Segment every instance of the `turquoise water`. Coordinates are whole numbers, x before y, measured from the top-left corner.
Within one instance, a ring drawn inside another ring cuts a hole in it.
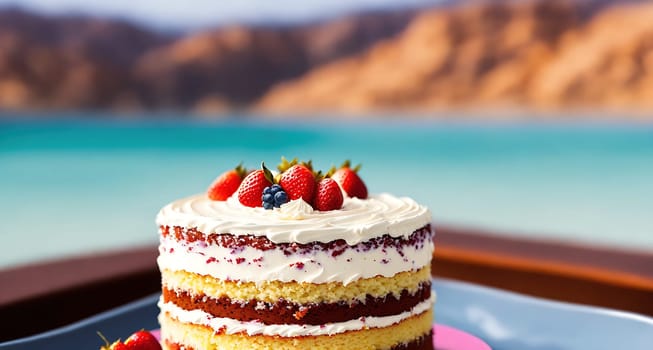
[[[215,176],[243,160],[248,167],[256,167],[261,159],[272,166],[281,156],[311,158],[320,169],[348,158],[364,164],[361,173],[372,192],[386,191],[413,197],[431,208],[436,222],[503,231],[514,235],[630,248],[653,251],[653,125],[623,125],[606,123],[593,125],[525,123],[505,124],[397,121],[367,123],[335,121],[292,123],[241,118],[217,122],[169,120],[89,120],[0,122],[0,267],[72,254],[153,243],[156,239],[155,216],[159,208],[173,199],[205,190]]]

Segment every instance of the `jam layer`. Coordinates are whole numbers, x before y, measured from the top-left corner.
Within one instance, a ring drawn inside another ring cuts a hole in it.
[[[241,321],[252,321],[256,320],[266,324],[300,324],[317,325],[340,322],[371,316],[378,317],[395,315],[410,310],[416,305],[431,297],[431,281],[420,283],[416,291],[412,293],[405,289],[398,295],[390,294],[380,297],[376,297],[369,295],[363,300],[343,301],[332,303],[316,303],[298,304],[284,299],[280,299],[274,302],[267,302],[255,300],[243,301],[233,300],[228,297],[213,298],[203,294],[193,294],[186,291],[175,291],[171,289],[164,288],[162,293],[164,302],[170,302],[185,310],[201,310],[215,317],[229,318]]]

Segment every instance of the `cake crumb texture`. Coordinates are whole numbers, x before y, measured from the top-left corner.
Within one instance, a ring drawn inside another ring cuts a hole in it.
[[[416,271],[409,271],[398,273],[391,277],[378,276],[366,279],[361,279],[346,285],[340,282],[334,282],[319,284],[291,282],[269,281],[257,284],[253,282],[227,281],[184,271],[174,271],[166,269],[162,271],[162,283],[164,288],[175,290],[187,291],[196,295],[204,295],[215,298],[227,297],[233,300],[245,301],[256,300],[273,303],[281,299],[300,304],[325,302],[330,303],[352,300],[364,301],[368,295],[375,297],[382,297],[392,293],[398,297],[404,289],[413,294],[418,290],[421,283],[428,283],[431,278],[431,267],[428,265]]]
[[[389,327],[358,330],[333,335],[293,337],[267,336],[262,335],[250,336],[246,334],[221,334],[208,327],[199,325],[181,323],[166,313],[160,315],[159,320],[162,330],[162,338],[164,342],[164,348],[168,350],[184,348],[188,349],[221,350],[298,350],[302,349],[323,350],[341,349],[356,350],[381,350],[402,349],[404,344],[409,343],[430,334],[432,325],[433,313],[430,309],[420,314],[411,317]],[[421,345],[419,349],[432,349],[431,342]]]

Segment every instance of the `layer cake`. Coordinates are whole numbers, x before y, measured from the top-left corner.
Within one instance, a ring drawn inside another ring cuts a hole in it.
[[[410,199],[386,194],[373,195],[362,199],[345,196],[338,210],[318,211],[300,197],[270,210],[242,205],[236,194],[223,201],[216,201],[203,194],[178,200],[164,207],[156,218],[161,232],[158,263],[162,276],[162,293],[159,319],[164,348],[173,349],[432,349],[431,329],[433,319],[432,308],[435,298],[432,294],[430,269],[433,247],[430,210]]]

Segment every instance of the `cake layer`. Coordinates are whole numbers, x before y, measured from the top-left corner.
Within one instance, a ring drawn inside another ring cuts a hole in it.
[[[396,315],[380,317],[362,317],[343,322],[329,323],[318,325],[274,324],[267,324],[257,321],[240,321],[230,318],[215,317],[201,310],[186,310],[170,302],[159,301],[159,306],[162,314],[167,314],[181,322],[210,327],[217,333],[232,334],[244,333],[251,336],[258,335],[289,337],[325,335],[332,335],[365,329],[378,328],[385,328],[431,310],[435,298],[433,297],[418,304],[410,310]]]
[[[228,233],[236,235],[264,236],[274,243],[294,243],[329,242],[340,239],[345,240],[348,245],[354,245],[388,233],[391,237],[408,236],[416,230],[430,223],[431,215],[427,208],[406,197],[399,198],[388,194],[372,195],[364,200],[346,197],[342,209],[330,211],[315,211],[306,203],[301,200],[291,201],[274,210],[244,207],[234,195],[226,201],[211,201],[205,193],[175,201],[161,209],[155,222],[160,226],[196,228],[199,232],[210,233]]]
[[[184,291],[176,291],[169,289],[163,289],[162,297],[164,302],[170,302],[185,310],[201,310],[214,317],[235,319],[241,321],[257,321],[267,324],[300,324],[317,325],[341,322],[370,316],[377,317],[390,316],[409,311],[419,303],[429,299],[431,294],[430,283],[420,284],[416,293],[412,294],[404,289],[399,296],[391,294],[380,297],[367,296],[366,300],[351,302],[345,301],[330,303],[319,303],[297,304],[284,299],[280,299],[273,303],[260,301],[253,299],[246,301],[233,300],[227,297],[215,298],[209,297],[203,294],[194,294]]]
[[[393,237],[387,234],[351,246],[343,239],[327,243],[317,242],[303,244],[297,243],[284,243],[276,244],[265,237],[247,235],[239,236],[228,234],[206,234],[194,228],[171,227],[165,226],[161,227],[161,237],[158,262],[160,269],[183,270],[224,280],[237,280],[245,282],[289,281],[316,283],[341,282],[348,284],[358,279],[379,276],[390,277],[401,272],[419,269],[430,264],[433,249],[432,232],[429,225],[424,225],[407,236]]]
[[[408,349],[432,349],[432,343],[430,338],[432,323],[432,312],[429,307],[426,311],[382,328],[369,328],[339,333],[334,335],[285,337],[260,335],[248,335],[244,333],[229,334],[224,332],[216,332],[213,328],[203,325],[181,322],[173,316],[164,312],[159,316],[162,332],[162,338],[168,349],[174,349],[181,345],[186,349],[198,349],[211,350],[216,349],[227,350],[232,349],[236,350],[249,349],[255,350],[312,349],[316,350],[327,349],[346,349],[350,350],[385,349],[391,350]]]
[[[390,350],[434,350],[433,343],[433,333],[431,332],[427,334],[419,337],[419,338],[412,340],[407,343],[402,343],[391,347]],[[191,347],[175,343],[165,341],[162,349],[169,350],[196,350]],[[284,348],[277,347],[277,345],[269,349],[279,350]]]
[[[365,301],[369,295],[374,298],[383,297],[389,295],[400,296],[405,289],[409,294],[416,294],[421,285],[431,283],[430,264],[416,271],[401,272],[391,277],[380,276],[358,280],[346,285],[340,282],[333,282],[318,284],[299,282],[287,282],[271,281],[259,283],[221,280],[216,278],[183,271],[161,270],[163,288],[178,291],[187,291],[196,295],[205,295],[212,298],[219,298],[226,297],[232,300],[244,301],[255,300],[270,303],[276,302],[280,299],[299,304],[318,303],[329,303],[361,301]]]

